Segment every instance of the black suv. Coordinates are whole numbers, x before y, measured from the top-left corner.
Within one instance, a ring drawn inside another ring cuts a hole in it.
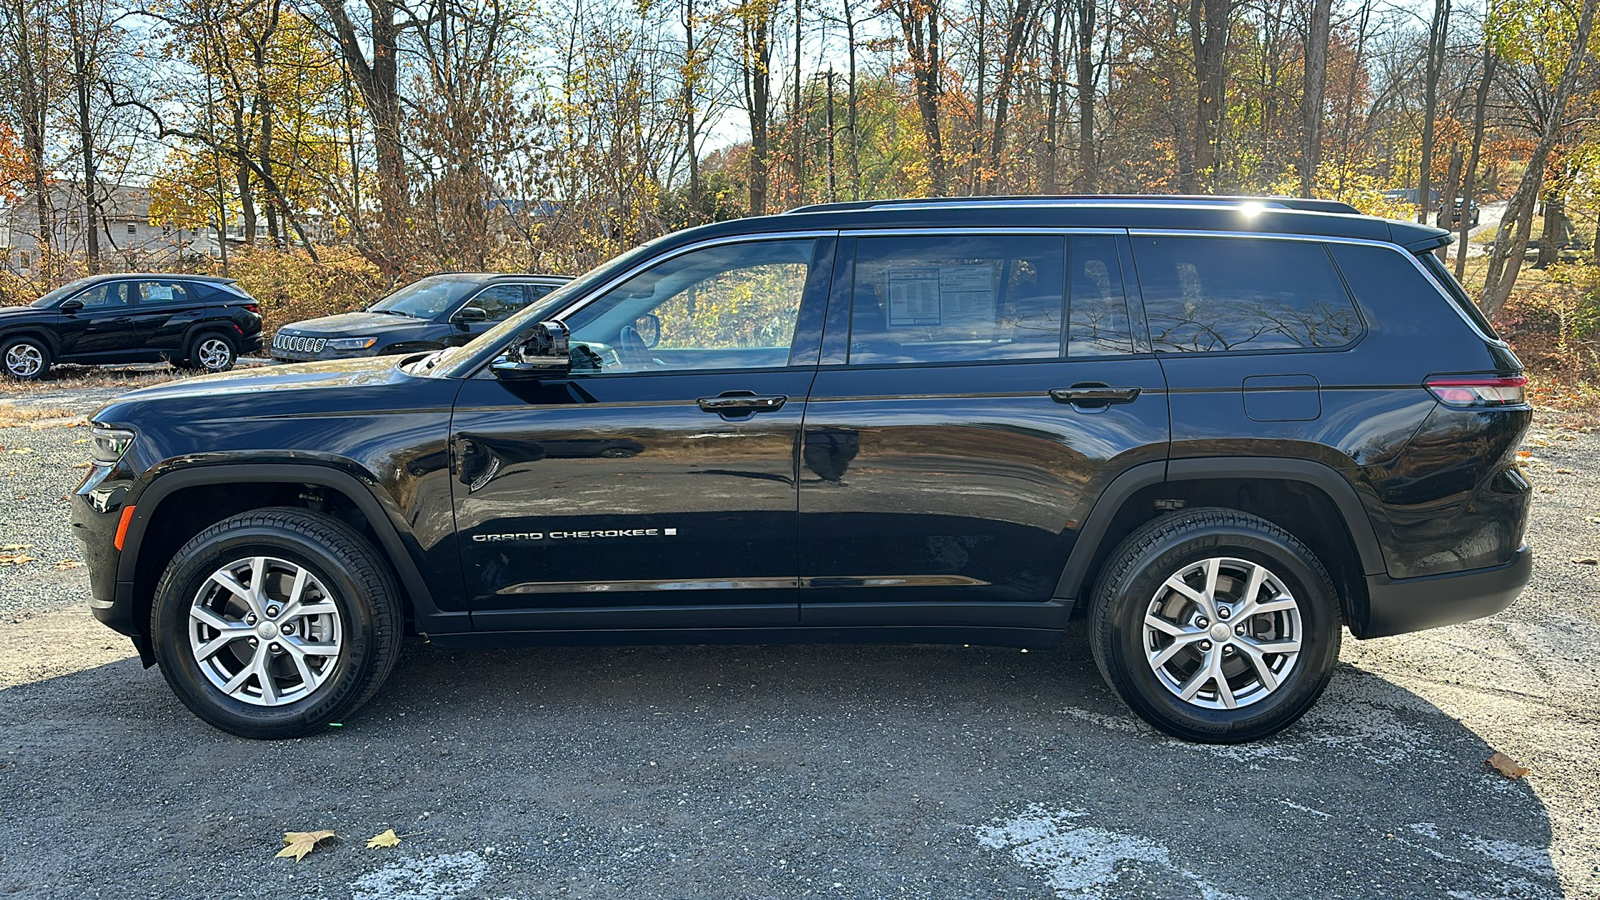
[[[398,354],[434,350],[466,343],[571,280],[563,276],[474,273],[449,273],[430,276],[405,286],[362,311],[300,321],[280,328],[273,336],[270,355],[276,363]]]
[[[183,367],[221,373],[231,368],[239,355],[260,350],[262,320],[257,302],[231,279],[207,276],[127,273],[87,277],[48,292],[29,306],[0,309],[0,365],[7,376],[28,381],[43,378],[53,363],[112,364],[167,361]]]
[[[665,237],[602,266],[464,346],[406,357],[282,367],[148,388],[119,399],[94,416],[96,462],[75,497],[74,525],[87,550],[95,615],[126,635],[199,717],[237,735],[284,738],[345,718],[379,689],[407,632],[445,647],[582,642],[946,641],[1043,647],[1058,643],[1071,616],[1087,616],[1092,653],[1117,695],[1156,727],[1190,740],[1231,743],[1269,735],[1296,720],[1320,695],[1337,661],[1343,628],[1364,639],[1488,616],[1508,606],[1531,575],[1524,538],[1531,493],[1515,454],[1531,418],[1521,366],[1433,254],[1450,236],[1430,226],[1370,218],[1330,202],[1196,198],[1051,198],[845,203],[701,227]]]

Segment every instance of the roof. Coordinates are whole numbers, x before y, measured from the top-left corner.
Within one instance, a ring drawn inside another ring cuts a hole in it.
[[[113,280],[130,279],[182,280],[218,284],[233,284],[237,282],[235,278],[202,274],[159,272],[119,272],[115,273],[104,273],[85,277],[79,280],[87,284]]]
[[[1451,233],[1431,226],[1363,215],[1349,205],[1335,201],[1272,197],[1139,195],[1070,195],[1054,196],[929,198],[859,201],[805,206],[778,215],[734,220],[685,231],[684,239],[781,231],[911,227],[994,228],[1085,228],[1150,229],[1305,235],[1396,243],[1415,252],[1448,244]]]
[[[497,278],[526,278],[541,279],[564,282],[572,280],[572,276],[543,273],[523,273],[452,271],[439,271],[430,273],[426,277],[436,277],[443,276],[481,281],[485,281]]]

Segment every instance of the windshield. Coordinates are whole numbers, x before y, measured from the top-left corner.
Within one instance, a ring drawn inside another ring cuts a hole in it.
[[[48,308],[65,298],[70,296],[90,284],[95,278],[84,278],[72,282],[50,291],[40,297],[30,305],[34,308]]]
[[[425,368],[426,374],[444,377],[464,377],[485,361],[484,355],[491,350],[496,350],[514,335],[543,320],[575,298],[589,292],[616,274],[626,270],[653,253],[657,246],[667,235],[642,245],[576,278],[488,330],[469,343],[458,347],[449,348],[430,358]]]
[[[468,290],[477,284],[477,279],[449,276],[432,276],[403,287],[371,306],[370,311],[394,314],[424,319],[433,319],[446,311]]]

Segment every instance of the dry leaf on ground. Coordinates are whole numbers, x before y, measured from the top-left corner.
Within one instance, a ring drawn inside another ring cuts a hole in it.
[[[84,564],[80,561],[73,559],[62,559],[54,566],[55,570],[60,571],[68,570],[82,567]]]
[[[388,848],[397,846],[401,843],[401,839],[392,828],[374,836],[367,841],[367,848],[371,849]]]
[[[1484,762],[1507,778],[1512,779],[1519,779],[1529,773],[1529,769],[1520,765],[1513,759],[1500,752],[1496,751]]]
[[[14,566],[18,566],[29,562],[36,561],[36,557],[29,556],[25,554],[16,554],[14,555],[0,555],[0,566],[9,565]]]
[[[1573,563],[1581,565],[1600,565],[1600,558],[1590,557],[1578,557],[1570,559]]]
[[[336,833],[332,830],[320,830],[308,832],[286,832],[284,836],[285,847],[276,854],[277,858],[292,857],[298,862],[311,852],[321,841],[334,838]]]

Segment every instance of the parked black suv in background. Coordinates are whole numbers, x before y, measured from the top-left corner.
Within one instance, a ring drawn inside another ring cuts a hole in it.
[[[273,337],[270,354],[275,362],[294,362],[428,351],[465,343],[571,280],[562,276],[477,273],[449,273],[427,277],[403,287],[361,311],[300,321],[280,328]]]
[[[1041,647],[1059,643],[1070,615],[1087,615],[1093,655],[1117,695],[1154,726],[1187,739],[1227,743],[1269,735],[1293,722],[1320,696],[1337,660],[1344,626],[1361,639],[1458,622],[1503,610],[1529,579],[1529,487],[1514,454],[1531,418],[1520,364],[1432,254],[1450,235],[1430,226],[1374,219],[1330,202],[1199,198],[1029,198],[845,203],[711,225],[668,236],[610,262],[462,347],[408,357],[285,367],[142,389],[94,416],[96,463],[76,493],[74,525],[87,550],[95,615],[127,635],[199,717],[237,735],[283,738],[343,719],[379,690],[407,630],[447,647],[574,642],[948,641]]]
[[[218,373],[230,369],[239,355],[260,350],[262,320],[257,302],[231,279],[197,275],[125,273],[87,277],[48,292],[29,306],[0,309],[0,368],[9,377],[27,380],[42,379],[54,363],[109,364],[168,361],[180,366]]]

